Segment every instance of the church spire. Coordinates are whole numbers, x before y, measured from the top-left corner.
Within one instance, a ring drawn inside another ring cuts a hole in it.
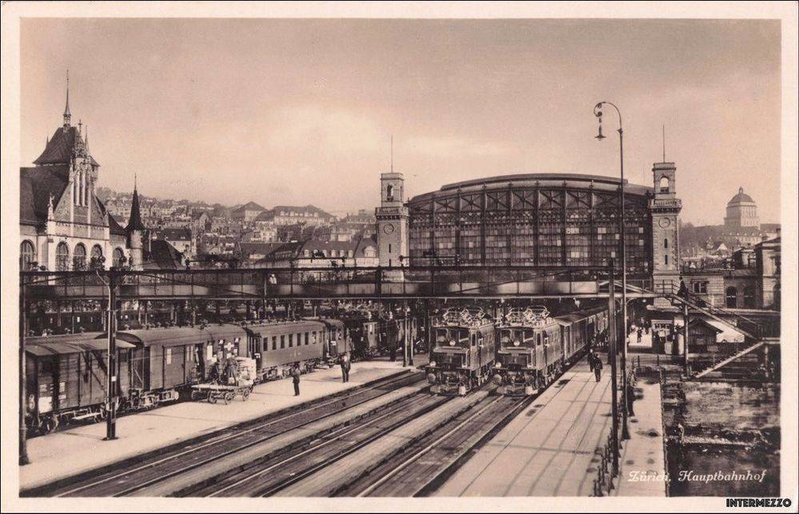
[[[144,231],[145,228],[141,218],[139,199],[137,189],[136,180],[134,177],[134,188],[132,200],[131,211],[128,224],[126,230],[129,234],[133,231]]]
[[[67,68],[67,74],[66,78],[67,82],[66,91],[66,104],[64,113],[63,117],[64,121],[64,127],[69,127],[71,123],[71,114],[69,106],[69,73]]]

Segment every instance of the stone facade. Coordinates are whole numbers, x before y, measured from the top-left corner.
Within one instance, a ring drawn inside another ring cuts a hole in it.
[[[404,204],[404,178],[402,174],[392,172],[381,174],[381,205],[376,210],[376,216],[378,227],[378,253],[380,266],[389,268],[402,266],[404,260],[408,259],[408,209]]]
[[[681,200],[676,197],[676,168],[674,163],[663,162],[654,164],[652,169],[654,188],[654,194],[649,203],[652,222],[652,254],[653,264],[652,273],[656,286],[670,283],[675,285],[679,285],[679,227],[678,218],[681,207]]]
[[[22,270],[43,269],[51,271],[65,271],[87,269],[92,266],[104,266],[119,265],[123,259],[127,261],[129,254],[125,232],[114,220],[96,194],[100,166],[90,153],[88,141],[88,130],[80,121],[77,127],[72,125],[67,91],[67,101],[62,124],[48,140],[44,150],[32,167],[20,168],[20,266]]]

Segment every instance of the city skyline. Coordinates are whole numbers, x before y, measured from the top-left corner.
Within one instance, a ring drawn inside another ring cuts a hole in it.
[[[141,194],[232,205],[255,201],[264,205],[313,204],[335,213],[375,207],[379,173],[390,168],[390,137],[394,134],[394,167],[405,174],[410,197],[460,180],[516,173],[579,173],[618,176],[618,157],[614,116],[605,116],[606,142],[598,144],[592,106],[601,99],[615,102],[624,114],[626,179],[649,186],[651,165],[662,158],[662,125],[666,126],[666,160],[677,162],[677,192],[684,201],[683,222],[721,225],[725,204],[741,186],[756,200],[762,222],[779,221],[780,139],[780,34],[778,21],[397,20],[157,20],[41,19],[22,22],[22,160],[33,161],[59,122],[63,110],[66,68],[70,68],[72,120],[89,126],[92,152],[101,164],[99,185],[119,191],[131,191],[135,171]],[[54,35],[61,45],[45,45],[34,36],[42,30]],[[333,178],[326,187],[312,187],[322,176]]]

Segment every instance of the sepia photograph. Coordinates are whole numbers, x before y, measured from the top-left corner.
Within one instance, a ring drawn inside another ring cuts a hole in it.
[[[3,511],[445,511],[796,511],[797,495],[797,225],[797,10],[794,2],[637,4],[633,3],[305,2],[4,2],[2,70],[2,395]]]

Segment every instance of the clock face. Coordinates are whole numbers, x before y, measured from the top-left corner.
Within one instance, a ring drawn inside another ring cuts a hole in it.
[[[394,225],[389,223],[390,224],[386,224],[383,228],[384,233],[389,234],[393,233],[395,229]]]
[[[670,226],[670,220],[667,218],[662,218],[659,220],[659,224],[662,228],[666,228]]]

